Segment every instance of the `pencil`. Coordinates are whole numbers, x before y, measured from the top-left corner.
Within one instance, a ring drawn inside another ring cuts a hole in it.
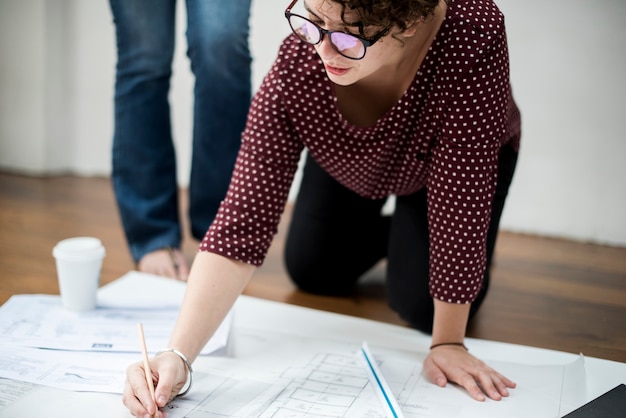
[[[152,399],[156,402],[155,395],[155,391],[152,376],[150,366],[148,358],[148,354],[143,330],[142,323],[137,323],[139,334],[142,351],[145,375],[151,395]]]

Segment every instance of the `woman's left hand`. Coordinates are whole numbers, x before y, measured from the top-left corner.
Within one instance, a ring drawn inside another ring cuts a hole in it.
[[[515,388],[516,384],[512,381],[499,373],[480,360],[469,353],[464,347],[449,345],[432,348],[424,362],[424,372],[429,379],[439,386],[444,387],[449,381],[464,387],[472,397],[479,401],[484,401],[486,396],[494,400],[500,400],[504,397],[509,396],[508,388]]]

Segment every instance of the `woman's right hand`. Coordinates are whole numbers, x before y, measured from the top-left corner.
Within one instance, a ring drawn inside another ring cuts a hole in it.
[[[146,379],[143,362],[138,362],[130,365],[126,371],[127,377],[122,397],[123,403],[135,417],[159,417],[163,416],[158,408],[162,407],[175,398],[186,383],[187,375],[186,366],[176,354],[168,352],[164,352],[150,360],[150,366],[155,392],[156,403],[152,398]]]

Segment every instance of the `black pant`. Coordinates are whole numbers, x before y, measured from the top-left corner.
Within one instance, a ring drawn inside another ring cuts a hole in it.
[[[389,305],[414,327],[431,334],[434,310],[433,303],[429,293],[429,240],[427,214],[426,188],[411,195],[397,197],[393,216],[381,216],[381,210],[387,199],[366,199],[344,187],[325,172],[309,155],[303,170],[302,180],[294,209],[285,247],[285,264],[292,281],[303,291],[327,295],[346,295],[353,291],[358,279],[383,258],[387,257],[387,275],[386,282],[389,298]],[[470,318],[474,315],[483,301],[489,286],[489,272],[501,215],[517,161],[517,153],[511,146],[504,146],[500,152],[497,187],[495,192],[487,240],[487,267],[479,294],[471,305]]]

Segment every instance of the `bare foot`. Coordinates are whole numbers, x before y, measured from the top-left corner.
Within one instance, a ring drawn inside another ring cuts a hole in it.
[[[179,249],[171,248],[163,248],[144,255],[138,264],[138,270],[144,272],[167,277],[179,280],[186,281],[189,273],[189,267],[184,255]]]

